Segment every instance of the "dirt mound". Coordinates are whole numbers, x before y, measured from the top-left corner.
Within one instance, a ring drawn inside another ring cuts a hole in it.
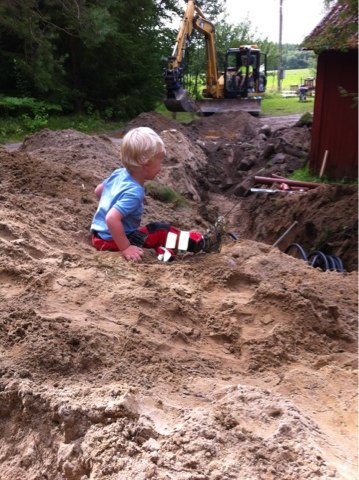
[[[118,164],[118,148],[107,139],[71,131],[57,132],[44,131],[27,140],[20,152],[0,152],[1,205],[0,210],[0,347],[2,357],[0,387],[0,440],[2,476],[8,480],[48,478],[52,480],[120,480],[194,480],[339,478],[355,478],[356,447],[355,404],[357,389],[357,273],[321,272],[265,243],[244,239],[245,234],[264,240],[265,221],[269,239],[276,239],[281,229],[270,224],[269,216],[278,213],[272,220],[312,222],[319,233],[341,214],[352,229],[354,193],[349,187],[325,188],[297,197],[236,197],[208,178],[207,138],[195,139],[172,126],[161,133],[169,153],[159,180],[180,191],[187,201],[176,205],[147,196],[144,220],[164,219],[185,228],[204,228],[212,207],[223,212],[233,209],[227,219],[243,230],[238,242],[226,237],[221,254],[182,255],[172,264],[160,264],[153,253],[147,250],[142,264],[127,263],[116,253],[94,251],[89,242],[88,229],[97,204],[93,192],[94,186]],[[273,134],[263,134],[265,138],[253,137],[248,143],[268,142]]]
[[[122,136],[131,129],[143,126],[151,128],[159,134],[164,130],[175,129],[183,133],[186,132],[186,128],[180,123],[156,112],[146,112],[141,114],[127,124],[116,136]]]
[[[166,147],[166,159],[164,163],[164,167],[158,177],[158,181],[170,186],[182,195],[190,198],[198,202],[201,201],[202,180],[207,162],[205,155],[201,148],[189,141],[187,137],[177,130],[164,130],[161,135]]]
[[[201,117],[192,121],[188,125],[191,136],[199,137],[203,140],[232,140],[239,141],[254,137],[262,125],[259,119],[256,118],[246,112],[229,112],[206,117]]]
[[[295,221],[299,222],[296,227],[280,245],[282,251],[292,243],[298,243],[303,246],[307,254],[318,249],[328,255],[337,255],[343,260],[345,268],[350,271],[357,270],[358,262],[358,194],[357,187],[346,185],[324,185],[304,193],[287,194],[289,193],[269,194],[258,193],[250,195],[237,211],[232,223],[241,225],[239,230],[244,237],[273,244]]]
[[[106,135],[94,136],[89,135],[70,129],[61,131],[61,132],[45,129],[32,136],[26,138],[19,150],[27,153],[36,160],[43,160],[62,166],[71,166],[83,172],[101,180],[119,165],[119,147],[114,144]]]

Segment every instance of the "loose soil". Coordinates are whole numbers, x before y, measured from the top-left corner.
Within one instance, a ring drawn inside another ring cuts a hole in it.
[[[325,185],[304,193],[250,193],[256,175],[287,174],[306,163],[312,131],[294,118],[278,120],[255,118],[244,112],[196,119],[186,126],[152,112],[138,116],[116,135],[118,140],[130,128],[147,125],[156,130],[166,143],[167,157],[162,171],[146,197],[144,222],[161,219],[185,229],[205,230],[221,215],[226,217],[228,233],[220,253],[183,255],[167,265],[159,262],[152,251],[146,251],[142,264],[126,263],[118,253],[97,252],[90,246],[89,227],[97,204],[93,188],[120,164],[119,142],[105,136],[90,136],[71,130],[55,132],[44,130],[26,139],[19,149],[10,151],[0,147],[0,358],[0,456],[1,479],[56,480],[249,480],[356,479],[357,468],[357,188],[352,186]],[[326,254],[341,256],[345,272],[324,271],[283,252],[294,241],[308,252],[319,249]],[[157,191],[162,184],[171,187],[181,196],[173,203],[163,202]],[[277,247],[271,246],[295,220],[298,225]]]

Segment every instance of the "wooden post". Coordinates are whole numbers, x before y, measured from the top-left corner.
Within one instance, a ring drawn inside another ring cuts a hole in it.
[[[283,48],[282,41],[283,19],[283,0],[279,0],[280,5],[279,8],[279,38],[278,51],[279,61],[278,70],[277,87],[278,93],[282,91],[283,69]]]
[[[272,246],[275,247],[284,239],[287,235],[298,223],[298,221],[294,221],[292,225],[282,234]]]
[[[319,177],[321,178],[323,176],[326,165],[328,154],[328,150],[325,150],[325,151],[323,159],[320,170]]]

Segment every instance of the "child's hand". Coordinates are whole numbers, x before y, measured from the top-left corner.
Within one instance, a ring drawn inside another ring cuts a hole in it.
[[[121,251],[122,256],[128,261],[140,262],[141,261],[144,254],[143,250],[139,247],[132,245],[126,248],[127,249]]]

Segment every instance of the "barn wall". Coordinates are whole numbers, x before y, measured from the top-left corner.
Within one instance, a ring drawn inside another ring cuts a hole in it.
[[[320,54],[318,59],[316,89],[315,98],[311,148],[309,159],[310,170],[314,173],[319,173],[326,149],[328,153],[325,174],[330,178],[337,179],[345,177],[355,179],[358,175],[358,108],[353,108],[353,99],[340,96],[338,89],[339,85],[349,92],[358,92],[358,50],[352,50],[347,52],[327,51]]]

